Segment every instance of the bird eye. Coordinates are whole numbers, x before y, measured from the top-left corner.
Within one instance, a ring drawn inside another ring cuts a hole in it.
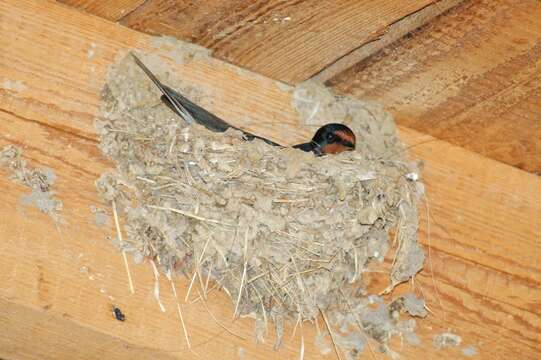
[[[326,140],[329,142],[334,140],[335,138],[335,137],[334,133],[328,133],[326,136]]]

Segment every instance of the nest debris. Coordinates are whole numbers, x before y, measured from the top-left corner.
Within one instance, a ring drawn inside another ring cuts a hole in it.
[[[252,316],[255,320],[256,340],[264,340],[269,320],[275,325],[277,348],[281,344],[284,320],[313,321],[321,314],[325,316],[334,345],[353,359],[363,351],[368,338],[374,339],[390,355],[394,354],[386,345],[392,335],[400,334],[411,344],[418,344],[414,319],[400,320],[400,313],[406,311],[412,316],[426,317],[424,301],[411,294],[399,297],[387,304],[381,296],[368,293],[362,278],[370,262],[381,262],[396,247],[388,291],[422,269],[424,254],[417,241],[418,220],[417,203],[424,194],[417,164],[406,160],[403,146],[397,138],[392,118],[376,105],[334,95],[328,89],[313,83],[305,83],[293,90],[293,103],[306,123],[315,124],[329,119],[347,124],[358,136],[357,150],[333,156],[318,157],[297,150],[270,146],[259,140],[244,141],[240,132],[213,133],[198,125],[187,126],[159,101],[159,92],[129,58],[125,57],[111,67],[103,94],[101,117],[96,121],[103,153],[114,161],[116,170],[103,174],[96,184],[104,200],[116,203],[120,214],[125,216],[125,240],[115,244],[139,262],[149,258],[166,274],[182,274],[191,279],[192,286],[200,286],[205,293],[211,280],[231,297],[235,316]],[[210,97],[174,78],[157,56],[139,55],[164,83],[177,89],[196,102],[206,102]],[[397,235],[391,245],[389,233],[394,228]],[[326,343],[324,334],[315,343]],[[192,58],[182,53],[182,61]]]
[[[458,335],[451,332],[444,332],[434,336],[433,345],[438,349],[442,349],[446,347],[456,347],[460,345],[462,341],[462,338]]]
[[[49,168],[28,168],[26,160],[22,159],[22,150],[14,145],[6,145],[0,152],[0,164],[8,168],[11,172],[11,181],[22,184],[31,189],[31,193],[22,195],[20,203],[25,206],[34,206],[44,213],[47,214],[57,223],[62,221],[60,213],[63,207],[63,202],[55,197],[55,192],[52,188],[57,178],[53,170]]]

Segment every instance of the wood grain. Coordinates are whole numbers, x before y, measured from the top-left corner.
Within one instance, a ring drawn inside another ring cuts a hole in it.
[[[113,230],[96,226],[89,207],[100,204],[92,182],[111,165],[100,156],[92,123],[98,111],[100,93],[108,66],[121,52],[134,48],[150,51],[152,40],[147,36],[47,1],[23,0],[0,0],[0,11],[5,17],[0,26],[0,70],[2,85],[0,92],[0,146],[10,143],[22,146],[31,165],[51,167],[59,177],[56,189],[64,204],[65,224],[54,224],[50,218],[34,209],[21,207],[19,197],[28,190],[8,180],[6,171],[0,168],[0,184],[4,195],[0,204],[0,253],[0,321],[10,330],[0,333],[0,357],[10,359],[49,359],[70,358],[93,359],[171,358],[196,359],[196,355],[187,351],[175,310],[175,302],[165,278],[161,278],[161,298],[167,312],[161,312],[153,296],[154,281],[149,264],[131,265],[136,291],[130,296],[120,254],[106,237]],[[408,129],[400,127],[402,139],[412,146],[413,155],[425,161],[424,175],[430,208],[431,258],[440,301],[436,299],[431,272],[427,269],[415,279],[415,289],[426,296],[433,315],[419,323],[420,347],[405,346],[400,351],[404,358],[463,358],[461,348],[437,350],[432,346],[432,336],[449,328],[463,337],[464,345],[474,345],[481,359],[507,359],[519,354],[524,359],[537,359],[541,330],[540,300],[541,266],[538,260],[541,241],[541,181],[538,177]],[[234,124],[278,140],[285,126],[299,137],[287,141],[297,142],[312,131],[300,128],[298,116],[291,106],[290,94],[280,89],[272,80],[237,69],[218,60],[210,59],[172,66],[185,81],[215,95],[217,100],[210,108]],[[200,303],[185,304],[183,309],[195,351],[203,358],[239,358],[239,350],[249,359],[298,358],[299,336],[289,341],[290,325],[287,329],[285,347],[276,354],[272,349],[272,341],[258,345],[253,344],[252,320],[244,319],[231,323],[232,304],[222,293],[215,293],[208,305],[217,318],[247,340],[241,340],[227,333],[214,322]],[[323,358],[313,344],[315,327],[305,324],[306,360]],[[125,323],[114,320],[111,305],[119,306],[126,315]],[[6,80],[21,81],[24,86],[18,90],[6,87]],[[380,290],[386,285],[375,275],[370,286]],[[175,281],[181,294],[185,288],[185,280]],[[426,227],[423,221],[422,240],[427,244]],[[89,59],[88,50],[93,43],[94,56]],[[395,349],[400,349],[400,341],[396,338]]]
[[[105,1],[101,0],[56,0],[59,2],[74,7],[78,9],[112,21],[117,21],[132,12],[145,2],[145,0],[109,0]]]
[[[541,2],[533,0],[514,1],[510,0],[482,1],[467,1],[427,26],[338,76],[330,82],[336,90],[362,98],[374,99],[384,104],[395,116],[399,124],[415,129],[533,173],[541,174],[541,21]]]
[[[297,83],[307,79],[356,49],[376,40],[387,32],[388,26],[439,1],[427,0],[399,1],[395,0],[363,1],[350,0],[296,1],[266,0],[248,1],[236,0],[195,2],[186,0],[150,0],[120,21],[124,25],[153,35],[160,34],[173,36],[213,49],[216,56],[269,77],[290,83]]]
[[[322,68],[318,73],[314,74],[311,78],[320,82],[326,82],[340,73],[348,69],[411,32],[427,23],[439,15],[454,7],[464,0],[440,0],[417,11],[389,25],[383,34],[378,39],[365,44],[355,49],[339,58],[332,63]]]

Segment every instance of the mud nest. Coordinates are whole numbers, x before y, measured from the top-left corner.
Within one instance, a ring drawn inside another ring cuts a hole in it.
[[[401,321],[397,315],[404,310],[415,316],[425,316],[424,302],[409,294],[385,303],[383,297],[367,292],[363,279],[370,262],[382,262],[386,256],[392,261],[387,292],[400,283],[408,280],[423,268],[424,254],[417,241],[418,219],[417,204],[423,194],[416,163],[405,160],[403,145],[397,140],[393,119],[377,105],[334,95],[326,88],[308,82],[290,90],[293,104],[305,123],[342,122],[351,127],[357,135],[357,151],[322,157],[292,149],[270,146],[259,140],[244,141],[240,132],[213,133],[198,125],[188,126],[160,102],[158,90],[128,56],[111,67],[103,93],[102,112],[97,124],[103,152],[114,161],[117,169],[103,175],[96,185],[105,200],[114,201],[125,220],[126,239],[119,246],[140,261],[151,258],[163,272],[188,276],[193,286],[207,286],[210,280],[230,296],[235,316],[252,316],[255,320],[256,338],[263,340],[268,323],[276,327],[276,347],[280,344],[284,321],[314,321],[320,314],[324,315],[331,336],[323,335],[317,341],[324,343],[331,340],[351,358],[362,351],[368,338],[376,340],[384,351],[391,351],[385,346],[391,335],[400,334],[416,343],[414,319]],[[194,102],[205,103],[212,94],[204,94],[173,77],[170,70],[157,57],[140,54],[141,58],[163,82],[183,93]]]

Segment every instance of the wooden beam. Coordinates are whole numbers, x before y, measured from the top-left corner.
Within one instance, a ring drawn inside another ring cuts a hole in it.
[[[0,31],[0,75],[0,146],[10,143],[22,146],[31,165],[52,167],[59,178],[55,189],[64,204],[64,223],[56,224],[47,216],[20,204],[19,198],[27,189],[10,181],[5,170],[0,170],[0,185],[3,190],[0,230],[0,321],[10,329],[0,334],[0,357],[10,359],[55,359],[65,357],[123,359],[136,357],[166,359],[172,358],[195,359],[198,355],[188,352],[176,314],[176,303],[164,276],[160,281],[160,297],[167,311],[162,314],[153,295],[154,279],[149,264],[136,265],[130,261],[136,292],[130,296],[120,254],[106,237],[113,230],[96,226],[89,206],[100,205],[93,182],[110,165],[99,152],[92,122],[98,112],[99,98],[108,66],[121,52],[133,48],[156,52],[147,36],[47,1],[25,0],[0,0],[0,12],[4,15]],[[419,144],[410,150],[426,163],[424,173],[431,212],[431,255],[435,277],[427,268],[415,281],[421,287],[434,314],[419,323],[420,347],[405,346],[400,352],[407,358],[462,358],[461,348],[437,350],[431,345],[434,334],[449,328],[463,337],[464,344],[476,346],[479,358],[508,358],[519,353],[523,359],[537,359],[541,328],[541,317],[537,308],[541,281],[541,265],[538,260],[541,232],[537,219],[541,213],[541,181],[538,177],[477,155],[402,127],[401,136],[408,144]],[[174,65],[178,76],[221,99],[210,107],[237,126],[251,126],[251,131],[280,140],[284,124],[299,136],[290,142],[299,141],[312,131],[300,127],[289,95],[272,80],[237,69],[218,60],[210,59]],[[291,326],[287,327],[284,348],[277,354],[272,349],[272,340],[260,345],[253,344],[253,322],[248,318],[231,323],[232,305],[225,295],[219,292],[209,298],[209,307],[217,318],[246,340],[231,335],[214,322],[201,303],[183,304],[185,318],[195,351],[203,358],[238,358],[240,352],[249,359],[298,358],[299,336],[289,342]],[[313,344],[316,330],[307,324],[304,329],[307,359],[323,358]],[[112,314],[112,305],[118,306],[126,316],[126,322],[117,321]],[[179,292],[184,290],[185,280],[177,280]],[[439,298],[434,290],[433,280],[439,288]],[[247,123],[246,114],[255,120]],[[372,286],[380,286],[375,277]],[[398,338],[394,348],[401,348]]]
[[[484,0],[480,1],[467,1],[414,34],[392,45],[380,53],[338,76],[329,83],[338,91],[383,103],[395,116],[399,124],[415,129],[533,173],[541,174],[541,122],[539,118],[541,109],[541,2],[533,0],[516,1],[508,0]]]
[[[290,83],[296,83],[308,79],[342,58],[354,53],[357,60],[369,53],[358,50],[367,46],[375,52],[374,42],[382,45],[396,38],[397,34],[410,31],[440,11],[440,0],[415,0],[406,2],[395,0],[361,1],[342,0],[338,1],[272,1],[215,0],[195,3],[187,0],[166,1],[162,0],[149,0],[142,6],[122,19],[120,23],[137,30],[155,35],[160,34],[173,36],[213,49],[215,56],[269,77]],[[409,19],[413,15],[426,8],[433,9],[425,12],[425,16]],[[400,29],[390,25],[401,22]],[[342,65],[335,65],[339,70],[343,70]]]
[[[461,3],[464,0],[440,0],[390,24],[380,38],[371,42],[365,44],[340,57],[332,63],[329,64],[313,75],[312,79],[323,83],[327,81],[372,55],[418,28],[419,28],[443,13]]]
[[[110,20],[118,21],[135,29],[153,34],[170,35],[214,49],[216,55],[260,73],[286,82],[295,83],[314,76],[321,81],[325,81],[352,66],[457,4],[463,0],[451,0],[419,1],[407,4],[416,6],[407,10],[404,2],[383,0],[372,4],[364,2],[355,2],[348,5],[347,1],[320,3],[304,1],[284,5],[276,1],[272,2],[249,3],[238,0],[194,2],[182,0],[171,1],[155,0],[144,2],[140,0],[116,0],[112,1],[88,0],[58,0],[64,3]],[[281,50],[296,38],[297,53]],[[337,38],[322,45],[321,40],[328,39],[326,32]],[[345,15],[335,17],[336,9],[345,9]],[[292,68],[290,62],[296,58],[303,62]],[[350,36],[352,31],[361,35],[363,31],[370,37],[364,38],[360,35]],[[355,23],[364,25],[366,29],[355,30]],[[355,11],[348,14],[347,6],[354,6]],[[284,59],[274,59],[280,55]],[[248,55],[245,50],[255,54]],[[355,44],[354,39],[360,40]]]
[[[133,11],[143,4],[146,0],[109,0],[105,1],[101,0],[56,0],[59,2],[74,7],[78,9],[112,21],[117,21],[119,20]]]

